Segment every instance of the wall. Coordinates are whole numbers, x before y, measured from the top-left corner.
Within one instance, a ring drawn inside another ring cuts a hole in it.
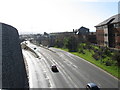
[[[120,49],[120,27],[118,28],[116,28],[115,37],[115,41],[116,45],[115,48]]]
[[[108,28],[104,28],[104,46],[105,46],[109,47],[108,34]]]
[[[0,90],[2,87],[2,25],[0,23]]]
[[[100,29],[102,30],[96,30],[96,34],[97,42],[98,45],[104,46],[104,30]]]
[[[24,88],[25,86],[25,82],[27,77],[26,73],[25,66],[23,58],[21,49],[20,44],[19,37],[17,29],[11,26],[6,24],[0,23],[1,26],[2,24],[2,88]]]

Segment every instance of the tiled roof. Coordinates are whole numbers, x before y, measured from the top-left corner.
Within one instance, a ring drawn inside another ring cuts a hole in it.
[[[86,29],[90,30],[87,28],[82,26],[82,27],[81,26],[78,30],[82,29],[82,28]]]
[[[116,14],[118,15],[115,15],[102,22],[95,26],[95,27],[105,25],[115,23],[120,22],[120,14]]]

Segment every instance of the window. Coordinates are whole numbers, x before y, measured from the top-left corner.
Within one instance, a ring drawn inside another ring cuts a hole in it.
[[[117,36],[120,36],[120,33],[118,33]]]
[[[109,34],[110,37],[114,37],[116,35],[114,34]]]
[[[103,43],[108,44],[108,42],[106,41]]]
[[[104,25],[103,27],[104,29],[107,28],[107,25]]]
[[[120,46],[120,43],[116,43],[117,46]]]
[[[108,34],[105,34],[105,36],[108,36]]]
[[[115,23],[114,26],[114,28],[116,28],[120,27],[120,23]]]
[[[120,46],[120,43],[118,43],[118,46]]]
[[[100,26],[96,27],[97,30],[99,30],[103,29],[103,26]]]

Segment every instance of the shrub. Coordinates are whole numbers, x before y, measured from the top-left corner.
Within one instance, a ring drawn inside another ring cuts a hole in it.
[[[99,55],[96,53],[91,56],[96,60],[99,60]]]
[[[79,50],[79,53],[85,54],[84,50]]]
[[[98,51],[98,49],[93,49],[96,54]]]
[[[107,56],[103,55],[100,57],[104,59],[104,58]]]
[[[110,61],[106,61],[105,64],[107,66],[111,66],[112,65]]]
[[[99,49],[96,53],[100,56],[104,55],[102,54],[104,53],[100,50]]]
[[[92,47],[91,44],[92,43],[87,43],[86,42],[85,49],[88,49],[90,51]]]
[[[111,51],[106,47],[105,49],[104,47],[103,54],[104,54],[108,56],[111,56]]]
[[[113,54],[112,59],[116,61],[117,61],[117,65],[120,66],[120,52],[117,52],[117,51]]]
[[[84,47],[83,45],[83,49],[86,49],[85,45]]]

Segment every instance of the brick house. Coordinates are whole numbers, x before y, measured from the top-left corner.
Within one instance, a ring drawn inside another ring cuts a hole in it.
[[[96,28],[96,32],[97,44],[101,46],[107,46],[107,47],[120,49],[120,14],[116,14],[118,15],[115,15],[111,17],[106,20],[95,26]]]

